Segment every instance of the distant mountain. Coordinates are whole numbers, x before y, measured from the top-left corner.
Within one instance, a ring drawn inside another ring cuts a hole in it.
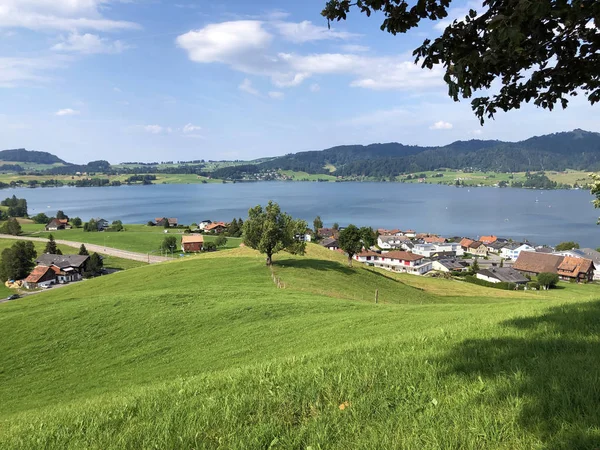
[[[339,146],[320,151],[311,151],[285,155],[257,165],[258,170],[272,170],[276,169],[302,171],[314,174],[330,173],[331,165],[335,168],[333,175],[352,176],[390,177],[405,173],[436,170],[440,168],[459,169],[473,168],[478,170],[507,172],[514,171],[564,170],[568,168],[580,170],[600,170],[600,134],[578,129],[570,132],[564,132],[531,138],[520,142],[506,142],[494,140],[480,140],[458,141],[442,147],[431,147],[409,146],[397,143]],[[235,177],[236,168],[227,168],[227,176]],[[226,175],[216,171],[213,176]],[[243,170],[248,166],[240,166],[237,170]]]
[[[67,162],[48,152],[32,151],[21,148],[22,149],[12,149],[0,151],[0,161],[4,161],[28,163],[46,164],[50,165],[59,163],[68,164]]]

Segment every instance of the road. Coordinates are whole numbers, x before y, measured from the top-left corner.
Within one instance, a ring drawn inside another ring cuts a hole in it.
[[[99,245],[93,244],[83,243],[88,251],[126,259],[150,263],[150,264],[163,262],[170,260],[170,258],[161,256],[150,255],[142,253],[138,253]],[[0,239],[9,239],[40,242],[48,242],[48,238],[40,238],[24,236],[17,236],[2,234],[0,234]],[[79,248],[82,244],[81,242],[68,241],[62,240],[56,240],[57,245],[58,244]]]

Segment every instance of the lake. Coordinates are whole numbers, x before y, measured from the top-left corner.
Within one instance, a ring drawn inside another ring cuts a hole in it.
[[[567,240],[577,241],[583,246],[595,248],[600,246],[600,230],[596,224],[600,210],[595,210],[591,202],[593,198],[588,191],[580,190],[539,191],[508,188],[460,188],[427,184],[363,183],[262,182],[258,183],[129,186],[92,188],[28,188],[6,189],[3,195],[27,198],[30,216],[42,212],[53,216],[59,208],[72,217],[79,216],[85,221],[92,217],[102,217],[112,221],[118,219],[126,223],[145,223],[157,217],[177,217],[180,223],[188,224],[206,219],[229,221],[234,217],[246,218],[248,208],[272,200],[278,202],[284,210],[294,216],[307,220],[310,227],[315,216],[320,214],[326,226],[337,222],[342,226],[351,223],[379,228],[411,229],[449,236],[476,236],[492,234],[513,239],[527,239],[537,244],[555,244]]]

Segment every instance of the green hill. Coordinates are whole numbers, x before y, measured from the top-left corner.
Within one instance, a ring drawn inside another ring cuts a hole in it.
[[[260,255],[242,248],[127,271],[0,305],[0,448],[244,448],[557,448],[594,448],[600,441],[598,395],[600,308],[598,287],[563,284],[559,290],[546,293],[497,291],[457,282],[396,275],[363,267],[346,268],[343,256],[311,244],[305,257],[278,255],[272,274]],[[380,289],[380,304],[374,304],[374,289]],[[285,288],[278,289],[272,278],[280,278]]]
[[[68,164],[63,160],[52,154],[47,152],[36,151],[32,151],[21,148],[21,149],[0,150],[0,161],[4,161],[28,163],[34,163],[47,165],[58,164]]]

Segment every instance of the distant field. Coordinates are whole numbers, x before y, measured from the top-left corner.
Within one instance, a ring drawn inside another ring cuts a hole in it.
[[[143,448],[320,449],[594,449],[600,441],[597,374],[600,370],[600,287],[562,283],[559,290],[548,292],[507,292],[451,281],[396,275],[358,265],[348,269],[344,256],[311,244],[305,257],[276,254],[273,272],[286,286],[278,290],[263,257],[245,247],[136,269],[0,305],[0,448],[38,449],[48,448],[139,449]],[[379,305],[374,303],[374,289],[380,289]]]
[[[293,180],[300,181],[316,181],[320,180],[335,181],[337,178],[334,176],[323,174],[309,174],[305,172],[293,171],[283,171],[282,169],[281,173],[289,177]]]
[[[5,165],[17,165],[21,166],[24,170],[29,171],[45,170],[56,167],[61,167],[65,165],[61,163],[47,164],[43,164],[27,162],[0,161],[0,166]]]
[[[24,234],[29,236],[46,237],[51,234],[57,239],[96,244],[119,249],[143,253],[153,253],[158,254],[160,246],[165,237],[164,228],[158,227],[150,227],[146,225],[137,225],[125,224],[125,231],[117,232],[84,232],[82,228],[76,229],[46,232],[43,225],[33,224],[24,224],[22,227]],[[237,238],[228,238],[227,245],[223,248],[234,248],[239,246],[241,239]],[[177,237],[179,243],[181,242],[182,230],[169,230],[169,235],[173,235]],[[214,241],[217,237],[208,235],[204,237],[206,242]],[[175,254],[179,253],[176,249]]]

